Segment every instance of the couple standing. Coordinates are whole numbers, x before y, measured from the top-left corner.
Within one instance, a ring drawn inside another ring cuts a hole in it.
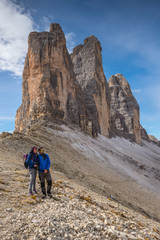
[[[36,188],[36,183],[37,169],[39,172],[39,177],[41,185],[41,188],[43,196],[42,198],[46,198],[47,195],[48,194],[49,197],[52,198],[51,190],[52,182],[51,175],[49,170],[51,163],[50,159],[48,155],[44,153],[44,151],[43,147],[42,147],[38,149],[39,155],[37,152],[37,148],[35,147],[33,147],[27,159],[27,163],[29,167],[30,178],[29,191],[29,195],[32,196],[32,195],[37,193]],[[46,178],[47,184],[47,193],[46,195],[45,180]]]

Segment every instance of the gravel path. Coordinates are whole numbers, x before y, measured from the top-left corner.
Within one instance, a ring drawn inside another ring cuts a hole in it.
[[[53,199],[48,199],[42,200],[40,194],[34,196],[32,198],[27,195],[27,190],[29,178],[27,170],[18,170],[14,169],[15,163],[12,162],[12,167],[8,170],[7,174],[9,181],[5,183],[4,182],[1,176],[0,193],[1,198],[0,213],[0,235],[1,239],[15,240],[26,239],[49,239],[47,240],[56,239],[69,239],[80,239],[87,240],[92,239],[96,240],[105,239],[122,239],[126,240],[131,239],[143,239],[148,240],[160,239],[160,224],[121,205],[113,200],[103,196],[101,196],[81,186],[66,178],[63,174],[57,172],[51,173],[54,177],[52,194],[53,192]],[[4,164],[0,160],[1,168],[1,171]],[[40,193],[39,182],[38,184],[38,192]]]

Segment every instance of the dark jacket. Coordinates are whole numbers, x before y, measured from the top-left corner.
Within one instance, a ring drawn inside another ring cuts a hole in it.
[[[49,156],[46,154],[40,154],[38,155],[39,167],[39,171],[42,172],[46,169],[49,170],[49,168],[51,164],[51,162]]]
[[[34,165],[38,165],[37,166],[39,165],[38,156],[39,155],[32,153],[34,152],[30,152],[30,154],[28,156],[27,161],[26,161],[30,169],[31,168],[35,168]]]

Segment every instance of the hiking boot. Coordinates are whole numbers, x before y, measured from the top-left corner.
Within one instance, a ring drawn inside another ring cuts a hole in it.
[[[50,193],[47,195],[51,198],[53,198],[52,194]]]
[[[33,196],[33,192],[29,192],[29,196]]]
[[[33,194],[37,194],[37,193],[36,189],[34,192],[33,190]]]
[[[42,199],[45,199],[46,197],[45,193],[44,195],[43,193]]]

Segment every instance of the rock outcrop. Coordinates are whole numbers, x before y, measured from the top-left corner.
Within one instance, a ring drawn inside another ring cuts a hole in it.
[[[86,39],[84,45],[81,45],[75,48],[71,58],[67,50],[65,36],[59,24],[51,24],[50,28],[50,32],[34,32],[30,33],[28,41],[28,51],[25,62],[23,74],[23,95],[21,107],[18,109],[16,117],[15,130],[19,132],[25,131],[39,120],[42,119],[46,119],[70,122],[79,125],[83,131],[85,131],[94,136],[100,133],[108,137],[109,135],[109,107],[108,88],[105,76],[104,75],[102,66],[101,47],[99,41],[93,36]],[[72,59],[74,64],[73,68]]]
[[[73,52],[70,56],[67,49],[65,36],[59,24],[55,24],[51,23],[49,32],[33,32],[29,34],[28,43],[28,50],[24,65],[22,91],[22,104],[17,111],[15,123],[15,132],[26,132],[35,124],[42,120],[46,121],[75,124],[90,135],[95,136],[99,133],[107,137],[117,136],[125,137],[141,145],[141,139],[153,142],[157,144],[157,141],[149,139],[148,135],[144,128],[140,125],[139,106],[131,91],[129,84],[122,74],[112,75],[108,84],[103,71],[101,50],[102,52],[101,44],[95,36],[91,36],[85,39],[83,43],[74,48]]]
[[[149,137],[145,129],[141,126],[140,125],[141,137],[142,139],[148,142],[150,142]]]
[[[102,51],[101,44],[95,36],[90,36],[84,40],[84,44],[82,44],[74,48],[73,52],[71,55],[72,60],[77,81],[78,81],[82,89],[84,96],[84,102],[85,100],[87,114],[86,115],[87,119],[91,122],[92,126],[93,132],[100,133],[105,136],[109,137],[110,125],[110,120],[109,97],[109,90],[107,82],[103,71],[102,62],[101,49]],[[84,118],[84,122],[86,121]]]
[[[130,86],[126,79],[125,78],[122,74],[115,74],[117,75],[112,75],[109,80],[109,85],[111,97],[111,103],[110,107],[111,115],[111,122],[112,134],[131,139],[131,140],[137,142],[135,143],[141,144],[141,138],[140,121],[139,106],[131,91]]]
[[[50,28],[50,32],[40,32],[42,33],[34,32],[30,33],[28,41],[28,51],[25,62],[23,74],[23,83],[22,87],[23,95],[21,107],[18,109],[16,117],[15,130],[21,132],[25,130],[35,123],[39,119],[57,119],[72,122],[78,124],[79,122],[79,117],[80,113],[85,114],[85,109],[83,104],[83,100],[81,96],[81,89],[76,81],[70,56],[66,47],[66,40],[63,32],[59,24],[51,24]]]
[[[160,142],[156,137],[152,135],[148,135],[149,139],[149,141],[159,146],[160,146]]]

